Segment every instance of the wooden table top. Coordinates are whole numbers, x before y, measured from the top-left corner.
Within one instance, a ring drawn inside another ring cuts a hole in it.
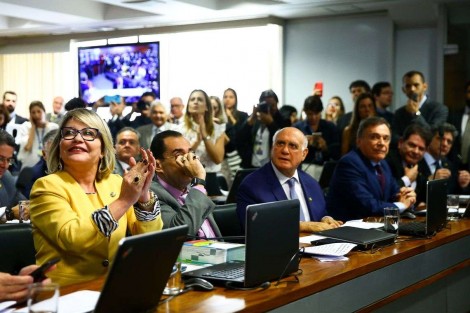
[[[276,287],[273,282],[270,288],[263,290],[242,291],[236,290],[227,290],[221,287],[217,287],[212,291],[208,292],[200,291],[191,291],[176,297],[165,303],[159,305],[157,312],[233,312],[237,311],[252,312],[263,312],[284,305],[373,271],[464,237],[470,235],[470,220],[449,221],[447,228],[443,230],[430,239],[420,239],[405,237],[399,237],[397,242],[393,245],[382,248],[374,253],[355,251],[348,254],[349,261],[327,262],[320,262],[307,256],[302,259],[300,267],[303,271],[299,283],[287,282],[290,278],[286,278]],[[91,290],[101,290],[104,280],[104,278],[95,281],[64,287],[60,291],[65,294],[78,290],[86,289]]]

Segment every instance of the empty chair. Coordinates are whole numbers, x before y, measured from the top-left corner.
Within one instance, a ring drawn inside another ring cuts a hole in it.
[[[0,225],[0,249],[1,253],[0,260],[0,272],[6,272],[12,274],[18,274],[23,267],[28,265],[35,264],[35,251],[32,234],[32,226],[28,223],[24,223],[22,224],[4,224]]]
[[[238,237],[242,237],[245,235],[241,226],[239,222],[238,216],[236,210],[236,203],[230,203],[232,204],[217,205],[213,211],[213,215],[223,237],[230,237],[234,236]],[[230,238],[226,238],[225,241],[232,242],[244,243],[244,238],[240,238],[234,239]]]

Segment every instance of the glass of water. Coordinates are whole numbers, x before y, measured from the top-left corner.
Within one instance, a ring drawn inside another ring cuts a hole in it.
[[[448,194],[450,195],[447,195],[447,207],[448,211],[447,218],[449,220],[457,220],[459,217],[458,208],[459,210],[459,195],[452,194]]]
[[[399,219],[400,215],[399,209],[395,207],[386,207],[388,208],[384,208],[384,228],[386,232],[392,233],[398,236]]]

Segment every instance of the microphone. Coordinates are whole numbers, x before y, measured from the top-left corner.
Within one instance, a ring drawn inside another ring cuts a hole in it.
[[[12,131],[12,134],[13,138],[16,138],[17,134],[17,130],[15,127]]]
[[[444,135],[444,129],[443,125],[441,125],[438,127],[439,145],[439,149],[438,164],[440,166],[442,158],[441,151],[442,147],[442,143]],[[435,170],[433,177],[433,181],[435,179],[438,168],[437,164]]]

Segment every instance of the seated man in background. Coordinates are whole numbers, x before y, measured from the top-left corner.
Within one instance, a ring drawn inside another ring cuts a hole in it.
[[[133,157],[137,160],[140,156],[140,143],[139,145],[140,136],[139,132],[133,128],[129,127],[125,127],[120,130],[117,133],[115,142],[116,160],[117,161],[115,165],[114,173],[123,176],[125,170],[128,170],[130,158]]]
[[[31,190],[33,185],[36,180],[42,177],[47,175],[48,170],[47,166],[47,162],[48,152],[51,144],[54,138],[59,131],[58,128],[50,131],[43,136],[42,143],[42,156],[38,162],[32,167],[26,167],[21,170],[18,177],[16,184],[17,189],[29,200]]]
[[[327,210],[335,219],[350,220],[364,218],[370,216],[383,216],[383,208],[388,207],[398,207],[401,213],[416,202],[416,194],[410,187],[399,188],[385,159],[388,152],[391,138],[390,126],[383,117],[371,117],[361,121],[357,134],[357,148],[352,150],[340,159],[331,180],[327,197]]]
[[[440,179],[449,179],[448,192],[450,193],[463,194],[470,194],[470,174],[466,169],[458,170],[447,157],[451,149],[457,134],[456,128],[452,124],[446,123],[440,125],[432,128],[432,132],[433,136],[430,144],[423,158],[419,164],[419,169],[423,176],[429,180]]]
[[[205,182],[206,172],[198,157],[191,150],[191,145],[189,141],[183,137],[181,133],[172,130],[168,130],[159,133],[155,136],[151,144],[151,150],[156,160],[156,176],[152,182],[151,189],[159,198],[164,228],[168,228],[185,224],[189,226],[188,235],[204,238],[212,238],[221,236],[220,231],[212,215],[215,205],[208,197],[205,187]]]
[[[276,201],[291,199],[299,199],[300,203],[300,232],[310,232],[324,230],[339,227],[342,223],[326,215],[325,202],[322,191],[318,183],[309,175],[298,168],[307,155],[308,151],[307,144],[307,139],[301,131],[293,127],[287,127],[275,132],[273,139],[273,146],[271,152],[271,161],[245,178],[239,187],[237,201],[237,212],[241,225],[245,226],[246,209],[248,205]]]
[[[13,156],[16,146],[14,138],[5,130],[0,129],[0,207],[6,207],[5,214],[0,215],[0,223],[4,223],[8,220],[19,219],[18,205],[17,205],[20,200],[27,200],[15,187],[16,179],[8,170],[13,161]],[[29,212],[25,212],[24,219],[29,219]]]
[[[297,122],[293,126],[301,130],[308,140],[308,153],[305,159],[302,169],[317,179],[319,179],[323,166],[324,162],[332,159],[336,160],[339,159],[340,151],[339,133],[337,127],[331,122],[320,118],[323,110],[323,105],[320,96],[310,96],[305,99],[303,110],[306,116],[305,120]]]
[[[406,128],[403,135],[398,142],[398,150],[391,150],[386,159],[391,169],[393,176],[400,187],[410,187],[416,192],[418,204],[426,201],[426,189],[427,177],[420,172],[417,164],[422,160],[431,140],[431,133],[427,128],[417,124],[413,124]]]

